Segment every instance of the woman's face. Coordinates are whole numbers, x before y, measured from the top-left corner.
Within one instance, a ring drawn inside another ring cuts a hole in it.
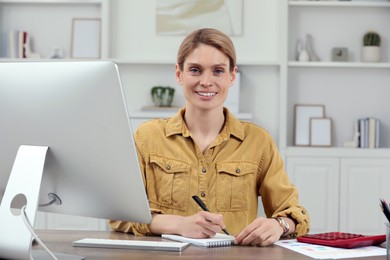
[[[176,77],[179,84],[183,86],[184,95],[187,101],[187,106],[188,106],[203,110],[209,110],[222,107],[227,96],[229,87],[233,84],[236,74],[236,67],[231,73],[229,66],[229,58],[219,50],[209,45],[201,44],[190,53],[186,58],[183,66],[183,70],[182,72],[176,64]]]

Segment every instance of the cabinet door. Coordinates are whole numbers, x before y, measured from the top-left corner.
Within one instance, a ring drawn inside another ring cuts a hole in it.
[[[286,161],[287,165],[287,171],[293,184],[299,189],[299,198],[300,202],[308,211],[311,221],[310,233],[314,233],[334,231],[338,230],[339,180],[339,159],[335,158],[291,157],[287,157]]]
[[[390,159],[360,159],[341,159],[341,182],[340,205],[340,227],[341,231],[368,234],[385,234],[385,226],[384,224],[386,220],[380,208],[379,203],[380,198],[390,199]]]

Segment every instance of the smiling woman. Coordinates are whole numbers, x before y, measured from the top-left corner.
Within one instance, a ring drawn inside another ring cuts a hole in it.
[[[206,28],[195,31],[186,36],[178,50],[176,69],[176,79],[183,89],[186,103],[173,117],[166,119],[155,119],[141,125],[135,134],[135,139],[151,210],[153,216],[150,225],[111,220],[110,225],[114,230],[139,234],[175,234],[193,238],[206,238],[222,232],[225,228],[235,236],[234,244],[258,246],[266,246],[272,244],[282,236],[294,236],[307,234],[309,226],[309,218],[305,209],[299,204],[297,189],[291,184],[285,171],[281,157],[271,136],[262,128],[252,123],[238,120],[223,104],[236,78],[237,72],[235,48],[230,38],[219,30]],[[190,198],[196,194],[208,205],[210,212],[201,211],[198,205]],[[258,200],[261,196],[266,216],[258,217]]]

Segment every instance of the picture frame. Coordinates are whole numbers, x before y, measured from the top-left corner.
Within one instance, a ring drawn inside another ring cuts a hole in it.
[[[311,118],[310,119],[310,145],[313,146],[331,146],[332,144],[332,122],[331,118],[317,118],[313,117]]]
[[[310,118],[321,118],[325,117],[325,105],[305,105],[297,104],[294,108],[294,146],[310,146]]]
[[[71,58],[92,59],[97,59],[101,58],[101,18],[73,18],[72,21],[71,49]]]

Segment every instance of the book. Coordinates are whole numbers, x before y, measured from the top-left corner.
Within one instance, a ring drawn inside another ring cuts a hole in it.
[[[359,147],[362,148],[379,148],[380,146],[380,120],[374,117],[368,117],[364,118],[358,119],[359,142]]]
[[[162,234],[162,236],[160,237],[167,239],[182,242],[190,243],[194,245],[205,247],[218,247],[229,246],[233,245],[234,240],[235,238],[234,236],[230,236],[225,234],[218,233],[213,237],[200,239],[184,237],[184,236],[168,234]]]

